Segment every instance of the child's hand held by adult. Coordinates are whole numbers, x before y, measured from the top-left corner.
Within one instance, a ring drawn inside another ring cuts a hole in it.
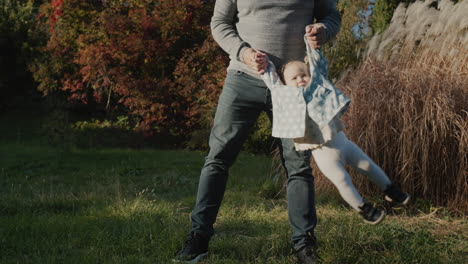
[[[326,35],[326,30],[324,26],[320,24],[310,24],[312,25],[307,25],[305,29],[306,33],[306,38],[310,46],[315,49],[319,49],[325,43]]]
[[[260,75],[264,74],[265,71],[268,65],[267,55],[266,54],[259,51],[251,48],[247,48],[243,53],[243,57],[244,63],[259,73]]]

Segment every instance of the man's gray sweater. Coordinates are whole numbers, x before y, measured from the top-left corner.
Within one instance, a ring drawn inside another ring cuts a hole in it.
[[[212,35],[216,41],[229,55],[231,60],[228,69],[239,70],[260,79],[262,78],[255,71],[243,63],[242,53],[249,47],[265,52],[278,69],[285,63],[291,60],[303,60],[306,54],[306,49],[304,41],[305,27],[314,23],[314,16],[317,20],[316,23],[322,23],[326,29],[326,41],[332,39],[339,31],[341,20],[341,15],[336,9],[336,0],[217,0],[215,6],[211,24]]]

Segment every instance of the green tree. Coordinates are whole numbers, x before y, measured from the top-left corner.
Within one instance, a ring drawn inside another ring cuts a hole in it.
[[[365,44],[364,31],[362,28],[363,23],[367,20],[366,11],[369,6],[369,2],[366,0],[339,0],[337,7],[342,15],[341,29],[335,40],[330,43],[323,48],[324,53],[329,63],[329,79],[335,79],[349,68],[358,64],[359,62],[361,52]]]
[[[408,4],[417,0],[375,0],[375,2],[372,10],[372,14],[370,18],[370,22],[369,24],[372,30],[373,35],[374,34],[382,32],[387,28],[390,23],[392,17],[395,10],[400,3]]]

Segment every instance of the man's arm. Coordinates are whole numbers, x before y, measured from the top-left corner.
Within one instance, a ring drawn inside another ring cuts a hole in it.
[[[324,26],[325,30],[325,43],[331,40],[336,36],[340,29],[341,23],[341,15],[336,7],[336,0],[316,0],[314,9],[314,15],[317,20],[317,24]]]
[[[306,37],[309,43],[309,45],[316,49],[320,49],[323,44],[333,39],[339,31],[341,23],[341,15],[336,8],[336,0],[315,0],[314,13],[314,17],[317,18],[316,24],[307,25],[305,29],[306,33]]]
[[[210,24],[213,37],[222,49],[228,53],[231,58],[234,58],[240,61],[243,61],[242,53],[250,46],[239,37],[235,27],[235,23],[237,12],[237,5],[236,0],[216,0],[214,11]]]
[[[237,5],[236,0],[217,0],[215,4],[214,13],[210,24],[213,37],[223,50],[227,52],[230,57],[245,63],[260,74],[263,74],[268,64],[267,63],[266,54],[263,53],[251,48],[249,44],[241,39],[238,34],[235,27],[235,23],[237,12]]]

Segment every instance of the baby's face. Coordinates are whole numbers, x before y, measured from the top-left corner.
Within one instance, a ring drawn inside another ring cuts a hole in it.
[[[293,62],[289,64],[288,64],[284,70],[283,74],[284,76],[285,84],[288,86],[299,87],[303,87],[307,85],[310,80],[310,75],[308,71],[307,65],[301,62]]]

